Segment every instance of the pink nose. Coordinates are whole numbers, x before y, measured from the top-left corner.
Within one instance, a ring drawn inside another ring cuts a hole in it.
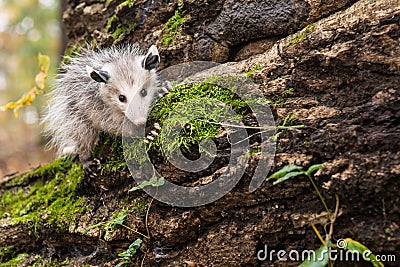
[[[133,123],[138,126],[144,125],[146,123],[146,119],[144,118],[140,118],[133,120]]]

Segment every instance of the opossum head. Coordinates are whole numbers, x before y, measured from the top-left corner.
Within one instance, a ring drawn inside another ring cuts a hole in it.
[[[153,99],[158,92],[158,83],[157,76],[155,71],[159,64],[160,60],[159,54],[157,49],[153,44],[145,55],[138,55],[126,53],[121,53],[119,57],[105,64],[100,69],[96,69],[90,66],[86,66],[87,72],[91,79],[100,84],[99,89],[99,94],[105,104],[118,113],[125,116],[137,126],[145,124],[148,113]]]

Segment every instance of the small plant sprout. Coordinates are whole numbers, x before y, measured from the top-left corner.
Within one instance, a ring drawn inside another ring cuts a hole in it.
[[[321,201],[327,213],[329,221],[329,233],[326,233],[325,241],[313,223],[311,226],[323,245],[319,248],[304,261],[299,267],[318,267],[333,266],[334,264],[330,257],[330,252],[332,248],[339,249],[343,249],[364,255],[367,257],[374,267],[383,267],[383,264],[377,260],[375,255],[364,245],[350,238],[340,239],[334,244],[332,243],[333,229],[334,224],[339,212],[339,199],[336,194],[336,205],[334,214],[332,215],[312,176],[318,170],[323,168],[324,164],[316,164],[311,166],[305,171],[302,166],[292,165],[287,165],[267,178],[266,181],[274,180],[273,185],[283,182],[293,177],[305,175],[309,179]]]
[[[137,250],[140,248],[142,241],[141,239],[137,239],[132,243],[131,243],[127,250],[123,252],[118,254],[119,257],[123,260],[114,267],[119,267],[130,262],[132,257],[136,254]]]
[[[129,190],[130,192],[142,189],[147,186],[159,187],[160,186],[164,185],[165,181],[163,177],[157,178],[158,177],[154,175],[149,181],[144,181],[137,186],[134,187]]]
[[[273,185],[275,185],[289,179],[290,178],[303,175],[307,176],[309,179],[325,208],[328,214],[330,220],[332,221],[331,215],[329,210],[326,204],[324,199],[321,194],[312,177],[312,174],[316,171],[322,168],[323,168],[323,164],[317,164],[309,167],[307,171],[304,171],[302,166],[293,165],[289,165],[284,167],[267,178],[267,181],[271,180],[276,179],[273,183]]]
[[[100,227],[105,231],[104,240],[109,241],[113,232],[114,232],[117,226],[120,226],[125,228],[135,233],[140,235],[145,238],[149,239],[149,236],[145,235],[142,233],[129,227],[124,224],[125,219],[128,213],[128,210],[124,209],[112,217],[112,219],[106,222],[101,222],[97,224],[90,226],[89,227],[85,229],[84,234],[88,232],[89,230]]]

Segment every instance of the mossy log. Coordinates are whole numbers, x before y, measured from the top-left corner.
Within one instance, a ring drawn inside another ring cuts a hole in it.
[[[100,46],[139,41],[144,46],[157,43],[164,67],[191,60],[214,60],[248,74],[270,101],[277,125],[282,125],[286,117],[292,125],[304,125],[303,128],[283,130],[279,136],[272,172],[292,163],[306,167],[325,162],[324,168],[313,176],[332,213],[339,198],[339,208],[334,227],[333,240],[348,238],[361,242],[377,255],[395,255],[397,262],[384,262],[386,266],[397,266],[400,258],[400,214],[398,193],[400,169],[400,0],[322,1],[295,0],[282,1],[219,1],[183,1],[183,6],[177,7],[180,1],[160,2],[139,1],[126,5],[113,1],[81,2],[69,1],[64,16],[70,47],[86,41],[95,41]],[[135,183],[125,165],[119,138],[103,136],[94,154],[103,160],[95,178],[85,177],[79,162],[69,159],[61,159],[23,175],[4,178],[0,185],[0,256],[1,266],[112,266],[124,260],[117,255],[139,238],[144,242],[126,266],[184,266],[186,260],[205,266],[298,266],[300,261],[258,260],[257,253],[267,245],[271,250],[300,251],[320,248],[321,244],[311,225],[315,225],[321,234],[328,223],[327,215],[307,177],[299,177],[274,186],[267,181],[253,193],[248,193],[248,184],[260,153],[252,154],[248,169],[241,182],[226,196],[208,205],[195,208],[176,208],[153,200],[141,190],[129,192]],[[162,160],[156,160],[155,164],[169,181],[191,183],[193,178]],[[183,12],[185,19],[171,41],[163,44],[166,24],[178,8]],[[334,266],[356,266],[355,262],[342,262]],[[112,34],[119,29],[128,29],[116,38]],[[206,179],[209,173],[204,173],[195,179]],[[225,166],[214,164],[216,173]],[[272,7],[274,16],[268,16],[267,9]]]

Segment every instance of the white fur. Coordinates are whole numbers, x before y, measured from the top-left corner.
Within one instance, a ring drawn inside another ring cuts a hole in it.
[[[67,154],[79,154],[81,161],[85,161],[90,157],[94,145],[101,131],[116,135],[121,135],[123,122],[126,115],[133,123],[140,125],[144,124],[153,98],[158,94],[158,80],[154,69],[149,71],[142,68],[142,62],[146,56],[137,46],[129,45],[124,47],[114,47],[96,51],[92,50],[86,50],[76,58],[70,58],[71,62],[63,66],[56,80],[56,86],[50,94],[49,106],[43,121],[45,125],[45,134],[52,139],[47,146],[57,149],[59,156]],[[89,75],[94,69],[107,71],[110,77],[107,83],[100,83],[93,80]],[[158,53],[157,48],[152,45],[147,53]],[[128,102],[122,103],[119,99],[119,95],[126,96]],[[139,94],[142,89],[147,89],[147,97],[143,97]]]

